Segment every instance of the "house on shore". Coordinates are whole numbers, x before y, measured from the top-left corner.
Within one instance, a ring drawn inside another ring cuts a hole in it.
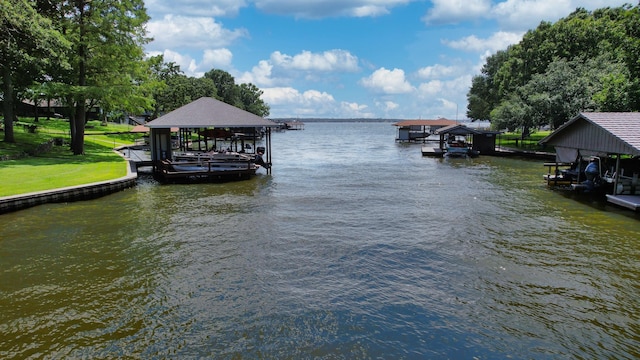
[[[572,164],[577,170],[579,175],[584,164],[592,158],[600,159],[600,172],[603,181],[611,185],[611,190],[606,194],[607,202],[634,210],[640,210],[640,187],[638,187],[638,177],[640,173],[640,112],[583,112],[574,117],[552,133],[540,141],[540,144],[556,147],[556,164]],[[579,189],[582,184],[573,184],[574,188]]]

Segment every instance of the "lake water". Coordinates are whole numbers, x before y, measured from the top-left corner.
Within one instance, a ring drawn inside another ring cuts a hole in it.
[[[0,358],[78,358],[365,359],[533,359],[600,358],[630,359],[640,357],[640,216],[587,199],[577,199],[545,188],[542,162],[484,156],[474,159],[439,159],[420,156],[420,144],[395,144],[395,127],[388,123],[307,123],[304,130],[273,134],[273,173],[233,184],[161,185],[143,177],[136,188],[92,201],[46,205],[0,216]]]

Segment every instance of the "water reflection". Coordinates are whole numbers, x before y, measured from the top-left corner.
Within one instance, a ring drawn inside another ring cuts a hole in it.
[[[0,243],[0,356],[4,358],[52,357],[335,358],[636,358],[640,331],[638,302],[640,274],[638,236],[640,225],[635,215],[605,206],[604,210],[545,189],[542,179],[543,168],[539,162],[487,157],[458,161],[421,157],[418,146],[393,143],[393,128],[388,124],[308,124],[304,131],[274,134],[274,173],[238,183],[163,186],[143,177],[136,188],[93,201],[41,206],[1,217]],[[335,134],[358,141],[337,141]]]

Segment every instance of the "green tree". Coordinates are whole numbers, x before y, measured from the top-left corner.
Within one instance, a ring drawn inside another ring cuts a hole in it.
[[[509,99],[505,100],[501,104],[491,111],[491,118],[494,126],[499,129],[506,129],[509,131],[514,131],[519,128],[526,129],[531,128],[532,121],[529,116],[531,111],[528,105],[518,95],[514,95]],[[527,130],[523,130],[523,134],[527,132]]]
[[[215,85],[212,80],[204,77],[199,78],[189,77],[188,79],[188,83],[190,95],[189,99],[187,103],[194,101],[201,97],[216,97],[217,93],[217,89]]]
[[[56,74],[60,82],[67,84],[67,89],[61,96],[67,103],[71,110],[70,128],[72,152],[77,155],[84,153],[84,133],[88,108],[99,105],[109,109],[120,108],[132,110],[151,107],[151,92],[144,86],[149,74],[143,65],[143,45],[149,40],[145,35],[144,25],[149,19],[142,0],[63,0],[54,4],[57,11],[54,16],[60,29],[72,44],[72,48],[68,55],[72,67],[72,71]]]
[[[244,83],[240,85],[239,94],[240,92],[240,100],[242,104],[244,110],[252,113],[262,117],[268,117],[270,110],[269,106],[259,97],[264,93],[258,87],[250,83],[246,84]]]
[[[270,111],[269,107],[260,97],[263,92],[256,86],[250,83],[237,85],[233,76],[224,70],[217,69],[213,69],[205,73],[204,77],[212,80],[217,91],[218,98],[227,103],[262,117],[268,116]]]
[[[603,8],[591,12],[580,8],[568,16],[553,24],[542,22],[537,28],[526,33],[521,42],[487,58],[487,63],[483,67],[481,75],[474,77],[468,95],[468,116],[473,119],[490,119],[495,127],[499,124],[511,127],[517,124],[526,128],[527,120],[533,125],[548,124],[557,127],[581,110],[620,111],[640,111],[640,26],[640,11],[638,6],[625,5],[617,8]],[[523,118],[506,119],[509,113]]]
[[[631,94],[634,93],[634,84],[629,80],[628,76],[625,72],[626,69],[620,69],[620,72],[614,72],[604,75],[602,79],[602,86],[601,90],[594,94],[593,99],[601,111],[610,112],[616,112],[631,111],[633,108],[633,98]]]
[[[160,58],[160,62],[154,65],[154,71],[155,77],[162,80],[164,86],[160,88],[154,93],[154,97],[156,105],[154,111],[153,118],[156,118],[161,113],[165,113],[187,104],[201,97],[216,97],[216,87],[212,80],[208,78],[199,78],[187,77],[181,72],[179,67],[173,63],[162,63]]]
[[[640,26],[637,25],[640,23],[640,4],[627,10],[620,16],[621,30],[627,35],[622,46],[620,53],[629,71],[629,79],[631,83],[629,86],[629,95],[630,101],[629,106],[629,110],[637,111],[640,110]]]
[[[174,76],[177,76],[181,74],[180,67],[174,63],[165,63],[162,55],[160,55],[151,57],[147,60],[151,74],[150,75],[158,84],[153,91],[154,107],[151,115],[151,119],[158,118],[159,114],[165,111],[165,106],[168,102],[165,93],[169,91],[170,89],[167,84],[168,79]]]
[[[226,71],[218,69],[213,69],[205,73],[204,77],[212,80],[216,88],[218,97],[224,102],[237,107],[242,108],[238,86],[236,85],[234,77]]]
[[[515,91],[512,96],[502,102],[491,114],[494,125],[512,129],[521,127],[526,134],[530,127],[538,127],[548,125],[554,129],[558,127],[581,111],[597,110],[601,111],[628,110],[629,99],[626,90],[629,84],[625,80],[626,67],[605,55],[596,58],[582,59],[578,58],[568,61],[564,59],[558,59],[550,64],[545,73],[535,74],[529,82]]]
[[[471,88],[467,96],[468,102],[467,117],[473,120],[486,120],[490,119],[490,113],[493,108],[499,104],[500,100],[496,87],[494,83],[497,72],[501,66],[508,58],[508,53],[505,51],[498,51],[497,53],[488,57],[481,70],[481,75],[475,76],[472,80]]]
[[[17,94],[24,92],[26,88],[43,76],[47,69],[56,64],[63,66],[65,62],[60,53],[69,45],[60,34],[54,28],[50,20],[38,14],[31,1],[23,0],[6,0],[0,7],[0,22],[1,26],[0,37],[0,70],[2,74],[2,90],[4,121],[4,142],[15,142],[13,126],[15,104],[18,98]]]

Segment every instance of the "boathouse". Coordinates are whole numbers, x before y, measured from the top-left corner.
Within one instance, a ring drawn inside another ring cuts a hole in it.
[[[480,154],[489,155],[495,154],[496,140],[499,131],[489,131],[471,128],[464,125],[456,123],[448,126],[441,127],[435,130],[434,134],[437,138],[438,146],[422,146],[422,155],[439,157],[447,154],[447,142],[453,138],[458,138],[468,150],[466,155],[476,156]]]
[[[439,129],[447,126],[459,124],[454,120],[449,120],[444,118],[440,118],[435,120],[405,120],[392,124],[397,127],[397,131],[396,142],[415,142],[419,141],[426,142],[428,137],[435,133]]]
[[[582,162],[589,157],[597,157],[610,160],[602,163],[605,168],[600,170],[607,182],[612,183],[611,193],[606,195],[608,202],[634,210],[640,210],[640,189],[638,185],[638,176],[640,172],[640,112],[583,112],[571,119],[538,143],[555,147],[557,163],[569,163]]]
[[[283,123],[283,126],[285,130],[304,130],[304,122],[298,121],[300,120],[296,120],[294,121],[287,121]]]
[[[475,152],[487,155],[495,153],[496,141],[496,137],[501,132],[493,131],[488,131],[470,128],[462,124],[456,124],[444,127],[437,130],[436,133],[439,137],[440,148],[444,150],[445,137],[450,135],[457,136],[461,136],[465,137],[467,142],[471,143],[471,149]]]
[[[183,150],[189,150],[189,139],[192,133],[215,139],[221,137],[228,140],[232,139],[241,139],[243,143],[240,150],[245,153],[245,147],[256,151],[256,141],[260,138],[265,144],[259,148],[265,152],[262,156],[265,162],[270,164],[272,159],[271,144],[271,129],[277,127],[276,123],[231,105],[210,97],[203,97],[194,101],[145,124],[150,130],[149,138],[152,160],[155,175],[163,168],[163,164],[172,160],[174,148],[179,148]],[[173,136],[172,129],[178,129],[178,136]],[[251,141],[253,146],[244,143],[244,141]],[[269,166],[267,170],[270,174],[271,170]]]

